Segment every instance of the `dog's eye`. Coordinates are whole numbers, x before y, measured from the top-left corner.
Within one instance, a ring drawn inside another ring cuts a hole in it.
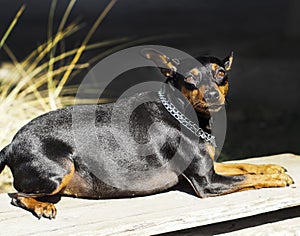
[[[217,73],[218,76],[220,77],[224,77],[225,75],[225,71],[221,70],[220,69]]]
[[[185,82],[193,84],[194,82],[195,84],[195,78],[191,76],[187,76],[189,77],[186,77]]]
[[[191,73],[188,73],[185,78],[184,80],[185,82],[194,86],[196,86],[198,81],[199,81],[200,78],[197,79],[195,75]]]
[[[193,73],[189,73],[187,76],[187,77],[195,80],[196,78],[196,77]]]
[[[166,77],[173,77],[175,74],[175,72],[169,69],[162,68],[161,71]]]

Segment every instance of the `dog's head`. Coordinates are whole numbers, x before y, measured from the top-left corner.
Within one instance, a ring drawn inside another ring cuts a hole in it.
[[[143,56],[152,61],[158,66],[166,78],[168,83],[170,83],[182,92],[192,105],[193,105],[194,109],[201,113],[206,114],[219,111],[225,103],[225,101],[228,89],[228,73],[231,68],[233,60],[233,56],[232,52],[229,56],[222,60],[214,57],[200,57],[196,59],[201,63],[195,63],[195,61],[191,59],[185,59],[181,60],[169,57],[158,51],[153,49],[144,49],[142,52]]]

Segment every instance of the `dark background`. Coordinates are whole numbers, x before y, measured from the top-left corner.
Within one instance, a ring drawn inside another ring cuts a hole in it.
[[[164,39],[149,40],[144,44],[158,44],[177,48],[193,55],[202,54],[210,54],[220,57],[225,57],[232,49],[234,53],[234,65],[230,77],[229,102],[227,108],[228,127],[226,140],[222,155],[223,159],[238,159],[252,156],[274,154],[284,152],[300,153],[299,137],[300,127],[300,113],[299,108],[300,96],[298,91],[300,70],[300,28],[298,24],[300,20],[300,1],[294,0],[254,0],[250,1],[230,0],[225,1],[219,0],[206,1],[200,0],[122,0],[117,3],[92,38],[91,42],[95,42],[127,36],[137,39],[153,36],[170,35]],[[26,3],[26,10],[9,38],[7,43],[20,61],[40,44],[46,41],[49,10],[51,1],[45,0],[8,1],[0,0],[0,36],[4,33],[22,3]],[[78,0],[72,12],[70,20],[79,19],[86,24],[83,30],[66,41],[66,47],[78,46],[86,33],[100,13],[109,1],[83,0]],[[68,3],[66,0],[59,0],[53,24],[57,27]],[[83,59],[88,59],[100,52],[96,50],[85,54]],[[8,59],[2,50],[0,56],[1,61]]]

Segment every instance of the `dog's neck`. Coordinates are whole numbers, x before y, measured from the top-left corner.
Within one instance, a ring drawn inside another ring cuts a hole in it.
[[[168,83],[167,83],[163,85],[162,90],[164,94],[168,101],[174,105],[180,112],[185,113],[186,110],[189,105],[190,105],[188,101],[182,94],[180,91],[170,84]]]
[[[188,115],[195,112],[197,117],[197,121],[193,119],[193,122],[198,123],[199,123],[199,127],[200,127],[206,132],[211,133],[212,125],[212,117],[208,114],[204,114],[194,109],[190,103],[182,93],[172,85],[168,83],[166,83],[163,87],[163,92],[170,103],[171,103],[181,112],[187,115],[188,118],[192,118]]]
[[[197,112],[197,114],[199,125],[203,130],[209,133],[211,133],[213,122],[213,118],[209,115],[204,115],[199,112]]]
[[[199,126],[199,118],[193,107],[180,91],[176,89],[170,85],[166,85],[158,92],[158,96],[166,110],[182,125],[195,135],[201,139],[212,144],[212,145],[216,147],[215,138],[211,133],[210,126],[208,126],[206,122],[201,121],[200,125],[206,126],[204,127]]]

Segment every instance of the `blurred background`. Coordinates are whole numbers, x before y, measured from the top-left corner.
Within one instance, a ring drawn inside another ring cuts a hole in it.
[[[222,154],[223,161],[286,152],[300,154],[299,136],[300,138],[300,96],[299,91],[300,81],[300,28],[298,24],[300,20],[300,1],[292,0],[254,0],[250,1],[230,0],[225,1],[219,0],[206,1],[202,0],[142,0],[121,0],[115,4],[91,38],[90,43],[122,38],[126,38],[127,46],[132,46],[142,44],[157,44],[176,48],[192,55],[210,54],[222,58],[234,50],[234,61],[233,68],[230,74],[230,86],[227,113],[228,122],[226,139]],[[49,14],[52,2],[48,0],[41,1],[37,0],[9,1],[0,0],[0,36],[4,34],[19,8],[25,2],[26,8],[7,40],[6,44],[20,62],[36,48],[48,39],[49,23]],[[83,0],[77,0],[68,18],[68,22],[77,21],[84,24],[81,31],[72,35],[64,43],[64,49],[80,46],[82,40],[109,1]],[[152,74],[136,71],[125,76],[121,86],[119,82],[109,88],[114,92],[107,96],[117,96],[127,86],[150,79]],[[67,0],[58,0],[53,17],[53,28],[56,30],[69,3]],[[109,53],[112,46],[108,46],[84,52],[80,60],[87,61],[104,52]],[[72,80],[71,84],[78,84],[88,70],[86,67]],[[4,50],[0,50],[0,62],[10,62],[11,59]]]

